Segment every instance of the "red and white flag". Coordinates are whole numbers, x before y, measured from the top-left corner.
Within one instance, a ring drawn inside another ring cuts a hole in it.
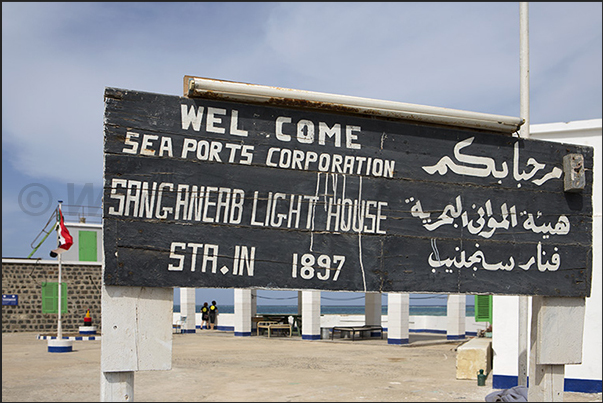
[[[69,232],[64,223],[64,218],[62,212],[61,206],[59,204],[59,223],[57,224],[58,238],[58,243],[59,241],[58,247],[50,252],[50,257],[55,257],[62,253],[66,251],[71,247],[73,243],[73,239]]]

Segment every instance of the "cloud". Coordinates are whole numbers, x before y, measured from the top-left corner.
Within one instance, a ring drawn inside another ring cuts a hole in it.
[[[10,177],[26,182],[55,183],[101,184],[103,164],[103,136],[104,90],[106,86],[181,96],[183,76],[189,74],[211,78],[435,106],[512,116],[519,116],[519,5],[515,3],[408,3],[404,2],[338,3],[196,3],[101,3],[33,3],[3,2],[2,7],[2,90],[3,170]],[[602,108],[601,3],[536,3],[530,3],[530,72],[531,124],[600,118]],[[3,179],[3,206],[18,197],[18,182],[9,189]]]
[[[287,3],[273,10],[267,25],[266,40],[278,59],[307,80],[326,87],[325,92],[345,90],[345,94],[456,108],[459,99],[471,98],[481,88],[514,78],[505,67],[505,62],[516,58],[501,21],[515,11],[507,5],[490,6],[488,10],[481,6],[457,6],[444,3],[421,5],[413,3],[362,3],[354,7],[342,3],[316,4]],[[497,89],[506,90],[508,86],[499,85]]]

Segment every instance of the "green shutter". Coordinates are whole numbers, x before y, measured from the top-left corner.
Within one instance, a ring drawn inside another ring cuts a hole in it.
[[[97,231],[79,231],[78,243],[79,245],[79,261],[97,261]]]
[[[474,308],[475,322],[492,322],[492,295],[475,295],[474,298],[475,307]]]
[[[57,307],[58,293],[58,282],[42,282],[42,313],[58,313]],[[64,281],[62,284],[61,298],[62,300],[61,307],[61,313],[67,313],[67,285]]]

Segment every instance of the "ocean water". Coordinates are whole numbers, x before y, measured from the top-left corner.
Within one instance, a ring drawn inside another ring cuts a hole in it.
[[[410,315],[421,316],[446,316],[447,309],[446,305],[411,305],[409,306]],[[321,305],[321,314],[348,314],[359,315],[364,314],[364,305]],[[298,309],[297,305],[257,305],[257,314],[298,314]],[[234,305],[218,305],[219,313],[234,313]],[[466,305],[466,316],[474,316],[474,305]],[[173,312],[180,312],[180,305],[174,305]],[[382,306],[382,314],[387,315],[387,306]],[[196,312],[200,312],[201,305],[196,305]]]

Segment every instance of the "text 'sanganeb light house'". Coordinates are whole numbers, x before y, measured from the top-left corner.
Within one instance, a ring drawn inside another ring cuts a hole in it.
[[[518,138],[514,135],[522,120],[482,114],[188,77],[182,97],[111,88],[105,90],[104,211],[105,285],[339,290],[369,292],[479,293],[556,296],[589,296],[592,258],[592,177],[593,151],[590,147]],[[582,187],[567,189],[563,182],[568,173],[563,158],[581,158]]]

